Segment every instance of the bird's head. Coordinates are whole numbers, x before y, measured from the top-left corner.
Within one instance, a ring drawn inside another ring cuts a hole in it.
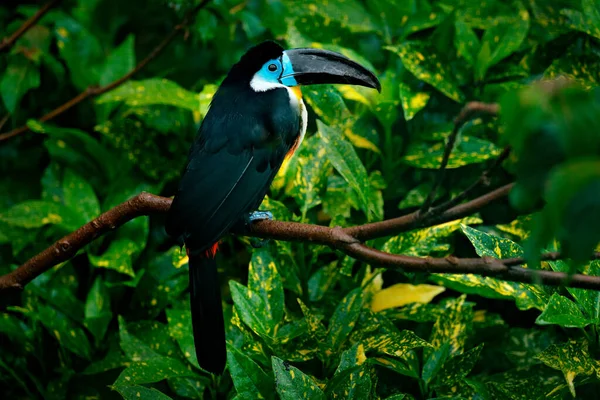
[[[381,90],[380,82],[372,72],[341,54],[332,51],[310,48],[301,48],[285,50],[275,42],[266,41],[250,49],[232,69],[226,80],[247,81],[255,92],[262,92],[281,87],[293,87],[301,85],[322,84],[353,84]]]

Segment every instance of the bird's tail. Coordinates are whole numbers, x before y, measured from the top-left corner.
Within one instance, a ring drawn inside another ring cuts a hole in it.
[[[224,322],[216,260],[214,258],[214,251],[198,253],[189,251],[189,271],[191,310],[194,340],[197,358],[201,368],[212,373],[219,374],[223,372],[226,362],[226,348]]]

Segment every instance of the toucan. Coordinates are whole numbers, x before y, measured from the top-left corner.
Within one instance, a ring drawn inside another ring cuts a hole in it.
[[[226,363],[226,342],[219,282],[215,257],[219,240],[240,221],[247,223],[269,216],[252,212],[257,209],[284,160],[292,155],[302,141],[307,128],[307,112],[299,86],[314,84],[353,84],[381,90],[380,83],[374,74],[359,64],[338,53],[321,49],[301,48],[285,50],[274,41],[267,41],[250,48],[230,70],[213,97],[188,156],[188,160],[166,220],[166,232],[185,243],[189,264],[190,296],[193,333],[197,358],[201,368],[216,375],[222,373]]]

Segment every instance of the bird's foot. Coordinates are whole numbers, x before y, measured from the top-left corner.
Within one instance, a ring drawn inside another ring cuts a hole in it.
[[[247,226],[248,226],[257,221],[264,220],[274,220],[273,214],[269,211],[255,211],[245,215],[244,220]],[[270,239],[251,238],[250,243],[254,248],[259,248],[263,247],[267,245]]]

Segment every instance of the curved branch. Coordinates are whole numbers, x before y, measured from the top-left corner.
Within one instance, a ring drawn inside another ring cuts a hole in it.
[[[454,121],[454,126],[448,138],[444,151],[440,167],[439,167],[436,179],[432,187],[420,209],[420,213],[427,213],[435,199],[438,187],[441,185],[444,179],[446,168],[458,134],[463,125],[473,118],[474,115],[478,113],[482,113],[493,116],[497,115],[499,111],[499,105],[494,103],[486,103],[474,101],[466,104],[462,109]]]
[[[176,25],[173,29],[147,56],[130,71],[118,79],[102,87],[92,85],[76,96],[38,119],[44,122],[52,119],[89,98],[93,98],[117,88],[135,75],[154,59],[183,31],[187,28],[194,19],[196,14],[210,2],[210,0],[203,0],[186,14],[180,24]],[[13,130],[0,134],[0,141],[6,140],[26,132],[30,130],[29,126],[25,125]]]
[[[529,270],[515,265],[525,264],[525,260],[518,258],[499,260],[492,258],[461,259],[451,256],[443,258],[423,258],[389,254],[362,244],[362,240],[385,236],[415,228],[418,217],[414,213],[407,216],[385,221],[349,228],[331,228],[323,226],[299,223],[267,220],[257,221],[245,232],[237,232],[244,235],[281,240],[301,241],[323,244],[336,248],[357,259],[368,263],[399,268],[412,272],[471,273],[519,282],[540,282],[550,285],[566,285],[574,287],[600,290],[600,277],[589,276],[577,274],[569,277],[562,273],[547,271]],[[54,266],[71,258],[81,249],[99,236],[112,230],[132,219],[140,216],[167,212],[171,204],[171,199],[146,193],[141,193],[101,215],[72,233],[59,240],[9,274],[0,277],[0,290],[13,289],[20,289],[36,277]],[[507,185],[471,201],[452,208],[429,221],[418,221],[418,226],[429,226],[463,217],[471,214],[491,202],[508,194],[511,185]],[[561,254],[550,253],[543,256],[543,260],[557,260]],[[600,258],[600,253],[596,253],[593,258]]]
[[[60,0],[51,0],[44,5],[31,17],[27,20],[10,36],[3,39],[0,43],[0,53],[9,50],[15,42],[38,22],[50,9],[60,2]]]

